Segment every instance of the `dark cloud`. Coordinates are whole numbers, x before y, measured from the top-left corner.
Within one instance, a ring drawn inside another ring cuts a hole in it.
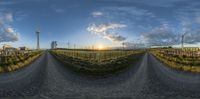
[[[199,43],[200,41],[200,30],[196,30],[193,32],[187,33],[185,36],[184,41],[185,43],[192,44]]]
[[[174,32],[171,28],[166,25],[163,25],[163,26],[155,28],[151,31],[150,32],[142,33],[141,38],[145,41],[146,45],[151,46],[167,46],[177,44],[179,43],[181,36],[179,36],[179,34]]]

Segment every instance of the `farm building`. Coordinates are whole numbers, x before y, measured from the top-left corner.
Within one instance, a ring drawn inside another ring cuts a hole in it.
[[[30,49],[28,48],[24,46],[25,47],[19,47],[20,52],[21,51],[26,51]]]

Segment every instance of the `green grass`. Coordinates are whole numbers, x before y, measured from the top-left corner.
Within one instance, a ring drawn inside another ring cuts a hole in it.
[[[41,55],[42,51],[33,51],[35,52],[24,53],[26,54],[15,52],[17,53],[9,56],[1,56],[0,59],[1,59],[0,62],[0,73],[9,72],[11,72],[19,69],[29,64],[39,57]]]
[[[185,49],[154,49],[150,51],[152,52],[151,53],[162,62],[168,66],[174,69],[175,69],[183,71],[191,72],[195,72],[199,73],[200,71],[200,57],[196,54],[195,53],[199,52],[199,50]]]
[[[51,51],[51,55],[52,53],[55,58],[60,61],[68,68],[73,71],[81,74],[97,76],[107,75],[119,73],[119,72],[124,70],[135,64],[135,62],[139,61],[140,57],[143,56],[143,52],[132,54],[122,57],[116,58],[109,58],[109,60],[105,60],[106,62],[101,61],[101,63],[88,61],[80,58],[70,57],[69,56],[57,53],[55,51]]]

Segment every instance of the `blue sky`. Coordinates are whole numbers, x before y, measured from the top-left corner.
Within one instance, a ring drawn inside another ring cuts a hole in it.
[[[151,0],[151,2],[148,0],[80,0],[0,0],[0,44],[10,44],[16,47],[22,46],[26,46],[32,48],[36,48],[36,38],[35,31],[40,28],[41,34],[41,48],[49,48],[51,41],[58,41],[59,47],[67,47],[67,41],[73,46],[74,45],[82,47],[95,46],[100,44],[106,47],[113,47],[120,46],[124,42],[128,46],[150,46],[173,45],[179,45],[181,40],[181,35],[186,33],[185,39],[185,43],[190,44],[193,46],[197,46],[200,41],[200,31],[199,27],[200,23],[200,2],[197,0]]]

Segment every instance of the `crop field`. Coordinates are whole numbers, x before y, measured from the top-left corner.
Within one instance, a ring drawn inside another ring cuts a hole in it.
[[[200,72],[200,49],[198,48],[186,48],[182,49],[151,49],[151,53],[164,63],[171,67],[172,68],[179,70],[181,70],[191,72]]]
[[[111,51],[87,50],[52,50],[51,52],[54,56],[58,57],[56,58],[66,64],[66,66],[77,72],[88,74],[97,75],[114,73],[118,71],[122,70],[127,67],[129,67],[129,65],[139,59],[145,51],[143,50],[138,50],[120,51]]]
[[[39,57],[42,52],[43,51],[27,51],[29,52],[25,51],[15,51],[8,55],[4,53],[3,52],[0,56],[0,73],[5,72],[10,72],[16,70],[25,66],[26,65],[27,65],[38,57]]]

